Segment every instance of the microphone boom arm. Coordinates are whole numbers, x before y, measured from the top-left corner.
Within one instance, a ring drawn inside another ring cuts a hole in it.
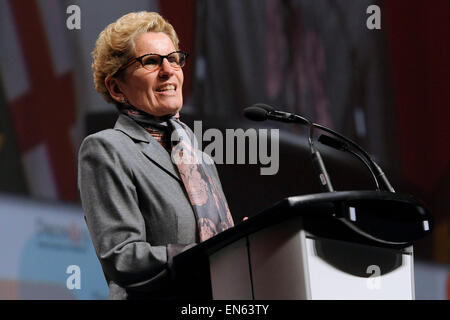
[[[381,179],[385,188],[389,191],[395,193],[394,189],[388,180],[385,174],[379,166],[370,156],[366,151],[357,144],[350,139],[344,136],[333,130],[319,124],[313,123],[313,125],[320,129],[329,133],[348,143],[362,154],[367,161],[369,165],[376,174],[376,180]]]

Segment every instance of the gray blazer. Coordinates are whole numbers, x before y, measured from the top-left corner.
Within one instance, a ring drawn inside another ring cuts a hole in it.
[[[169,153],[144,129],[133,120],[124,115],[120,115],[113,129],[108,129],[91,135],[85,138],[80,148],[78,170],[78,185],[86,222],[98,257],[110,290],[110,299],[129,299],[135,297],[158,298],[170,292],[170,271],[167,267],[173,255],[181,251],[185,245],[197,242],[196,221],[193,210],[176,167],[172,162]],[[220,187],[220,182],[215,165],[210,165],[206,168],[211,177],[215,178]]]

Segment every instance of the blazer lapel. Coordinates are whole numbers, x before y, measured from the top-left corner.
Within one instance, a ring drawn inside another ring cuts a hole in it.
[[[144,145],[142,151],[148,158],[159,166],[176,179],[182,182],[181,178],[179,175],[178,171],[172,161],[169,153],[152,137],[149,137],[154,140],[149,142],[149,143]]]
[[[144,155],[174,178],[182,182],[177,169],[173,163],[170,155],[148,132],[133,120],[121,113],[116,123],[114,129],[121,131],[136,141],[140,141],[139,145]]]

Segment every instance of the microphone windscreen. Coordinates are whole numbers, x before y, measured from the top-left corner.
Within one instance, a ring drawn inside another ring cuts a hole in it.
[[[267,115],[268,111],[255,105],[254,106],[248,107],[243,110],[243,115],[247,118],[254,121],[263,121],[267,119]]]
[[[251,106],[254,107],[255,107],[263,109],[267,111],[268,112],[275,111],[275,109],[273,107],[263,103],[257,103]]]

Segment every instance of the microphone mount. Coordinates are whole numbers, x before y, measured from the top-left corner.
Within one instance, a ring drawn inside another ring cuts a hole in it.
[[[350,139],[329,128],[313,122],[305,118],[298,115],[276,110],[272,107],[266,104],[259,103],[244,109],[244,116],[255,121],[264,121],[268,119],[288,123],[298,123],[309,127],[309,143],[314,166],[319,173],[319,177],[323,187],[328,191],[334,191],[320,153],[314,145],[313,138],[314,129],[317,128],[331,134],[338,139],[327,140],[325,144],[338,150],[349,152],[355,156],[366,165],[374,178],[377,189],[380,189],[378,178],[382,181],[384,188],[393,193],[395,192],[389,181],[383,171],[364,149]],[[353,151],[350,146],[357,150],[360,154]],[[322,144],[324,138],[322,138]]]
[[[298,115],[276,110],[272,107],[265,104],[259,103],[245,109],[244,110],[244,116],[255,121],[264,121],[268,119],[288,123],[295,123],[308,126],[309,128],[309,138],[308,138],[312,160],[314,169],[315,169],[318,175],[321,186],[324,191],[331,192],[335,191],[332,184],[319,150],[314,145],[313,138],[314,124],[307,119]]]

